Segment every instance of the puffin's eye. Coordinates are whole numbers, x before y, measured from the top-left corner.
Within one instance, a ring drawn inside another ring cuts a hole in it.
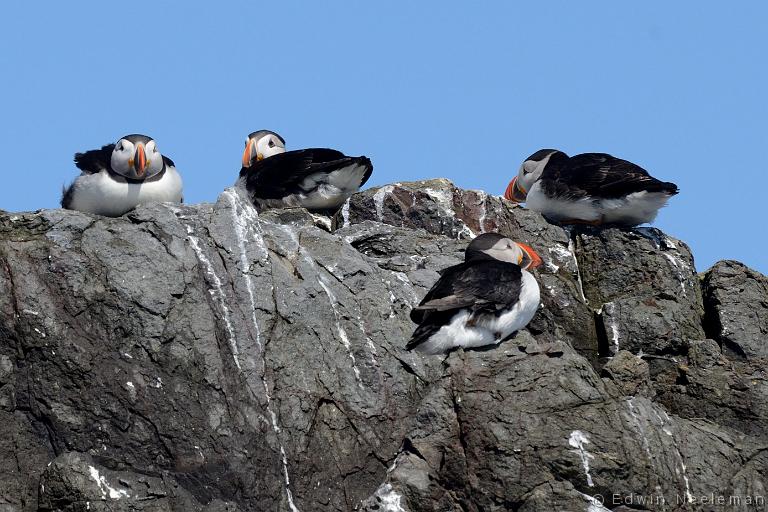
[[[268,145],[271,148],[275,146],[274,140],[270,139]]]

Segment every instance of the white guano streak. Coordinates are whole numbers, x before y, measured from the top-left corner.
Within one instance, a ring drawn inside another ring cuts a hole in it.
[[[680,469],[676,468],[675,469],[676,474],[682,477],[685,487],[686,498],[689,503],[693,501],[693,496],[690,490],[690,483],[686,473],[687,468],[672,431],[666,426],[665,421],[654,408],[654,413],[659,421],[663,432],[672,439],[674,450],[680,465]],[[671,424],[671,419],[664,410],[664,415]]]
[[[671,263],[678,278],[679,283],[682,292],[684,296],[687,296],[686,279],[686,273],[690,275],[690,267],[689,265],[668,252],[662,252],[663,256]],[[673,249],[676,246],[672,245]]]
[[[89,472],[91,477],[97,484],[102,494],[102,499],[106,500],[107,496],[111,499],[130,498],[130,494],[126,490],[113,488],[108,483],[105,477],[100,475],[98,470],[94,466],[89,466]]]
[[[568,441],[569,445],[576,449],[572,451],[580,456],[582,464],[586,476],[588,487],[595,487],[590,473],[590,465],[589,460],[594,459],[594,455],[589,453],[584,446],[590,442],[587,434],[578,430],[574,430],[570,435]]]
[[[349,218],[350,202],[351,198],[348,198],[344,203],[341,210],[342,216],[343,221],[342,228],[348,227],[350,224]]]
[[[271,420],[271,425],[278,441],[285,484],[285,489],[289,507],[292,512],[300,512],[295,505],[290,487],[290,480],[286,453],[279,434],[281,430],[275,413],[272,407],[272,399],[266,377],[266,361],[261,340],[261,332],[256,315],[256,309],[255,292],[249,270],[249,264],[246,247],[247,234],[252,231],[257,244],[261,251],[260,261],[264,261],[269,255],[262,235],[258,229],[259,224],[258,214],[250,204],[243,204],[229,189],[225,193],[232,207],[232,218],[235,233],[238,243],[241,272],[244,278],[249,297],[251,313],[251,320],[256,336],[256,344],[260,353],[261,371],[261,380],[264,390],[266,401],[266,407]]]
[[[568,251],[571,253],[575,267],[577,278],[578,289],[584,304],[587,304],[588,302],[584,294],[582,277],[580,271],[577,258],[575,252],[575,245],[572,239],[569,240]]]
[[[242,371],[239,359],[239,352],[229,309],[226,304],[226,297],[223,291],[221,280],[216,273],[210,260],[206,257],[201,248],[197,237],[190,234],[188,238],[192,247],[196,254],[198,260],[203,266],[206,273],[214,287],[208,291],[221,310],[228,336],[228,340],[232,351],[234,362],[238,370]],[[193,234],[192,228],[187,226],[189,232]]]
[[[640,417],[637,412],[633,402],[634,397],[630,398],[626,401],[628,407],[629,413],[632,418],[637,430],[641,437],[644,450],[645,450],[649,463],[652,463],[653,458],[651,453],[650,446],[645,430],[642,425]]]
[[[608,326],[611,331],[611,339],[613,352],[612,356],[616,355],[620,349],[620,334],[617,323],[616,316],[616,306],[614,302],[604,303],[601,309],[601,315],[603,319],[604,326],[605,324],[606,313],[610,319]]]
[[[378,488],[375,494],[379,500],[379,509],[383,512],[407,512],[402,507],[401,502],[402,496],[394,490],[391,484],[385,483]]]
[[[387,185],[378,189],[376,193],[374,194],[373,199],[378,220],[383,223],[383,203],[386,196],[391,193],[394,188],[394,185]]]
[[[352,363],[352,368],[355,375],[358,386],[363,389],[360,371],[357,367],[355,357],[351,349],[351,344],[344,328],[341,323],[341,316],[338,311],[336,297],[324,281],[323,277],[318,274],[317,280],[324,291],[328,298],[334,315],[336,328],[338,335],[342,342]]]
[[[442,211],[447,217],[452,218],[461,223],[461,228],[457,234],[457,238],[460,238],[460,235],[464,235],[469,239],[474,239],[477,235],[466,224],[463,220],[457,217],[453,208],[453,202],[454,196],[452,190],[426,188],[422,190],[433,199],[434,199],[438,206],[438,211]]]
[[[480,233],[482,234],[486,233],[485,223],[487,215],[487,194],[483,191],[477,191],[479,198],[478,206],[480,207],[481,212],[478,219]]]
[[[298,253],[311,268],[316,276],[316,280],[321,287],[328,298],[330,304],[334,315],[336,331],[339,338],[342,342],[352,363],[352,367],[359,388],[364,389],[361,378],[361,374],[356,364],[356,359],[352,351],[351,344],[347,333],[342,324],[342,318],[338,310],[336,297],[330,289],[320,273],[320,270],[314,260],[300,244],[297,236],[296,241],[298,249]],[[363,333],[366,337],[367,335],[363,329]]]

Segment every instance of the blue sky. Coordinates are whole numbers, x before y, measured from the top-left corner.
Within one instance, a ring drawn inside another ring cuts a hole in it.
[[[369,185],[442,176],[461,186],[501,194],[523,159],[541,147],[555,147],[570,153],[605,151],[639,164],[659,178],[676,182],[682,191],[660,215],[654,225],[692,245],[699,271],[720,259],[737,259],[768,274],[766,230],[768,71],[766,64],[768,2],[567,1],[539,2],[243,2],[75,2],[13,2],[3,7],[4,27],[0,35],[0,143],[5,183],[0,189],[0,208],[12,211],[57,207],[61,186],[77,175],[72,159],[74,152],[95,148],[134,131],[152,136],[184,175],[186,202],[213,201],[237,176],[244,139],[250,131],[269,127],[284,136],[290,148],[325,146],[371,157],[376,167]]]

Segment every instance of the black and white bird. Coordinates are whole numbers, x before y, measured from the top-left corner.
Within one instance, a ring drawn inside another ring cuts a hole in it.
[[[250,134],[246,140],[241,169],[237,185],[245,188],[255,206],[260,208],[303,207],[311,211],[325,211],[336,210],[369,179],[373,169],[371,161],[366,156],[350,157],[333,149],[319,148],[286,151],[284,139],[276,133],[268,130],[260,130]]]
[[[182,202],[182,180],[172,161],[160,153],[154,140],[144,135],[134,134],[123,137],[114,144],[106,145],[99,149],[76,154],[74,158],[75,164],[82,172],[69,187],[64,187],[61,204],[64,208],[113,217],[120,216],[141,204],[155,202]]]
[[[524,161],[517,176],[510,182],[504,197],[512,202],[525,202],[528,208],[539,212],[554,221],[562,223],[610,224],[628,226],[652,222],[656,217],[659,209],[664,206],[670,198],[678,193],[678,188],[674,183],[661,181],[649,175],[647,171],[635,164],[604,153],[587,153],[569,157],[563,152],[552,149],[542,149],[533,154]]]
[[[426,354],[444,353],[458,347],[469,348],[499,343],[529,323],[537,311],[540,300],[540,291],[537,281],[526,269],[541,265],[541,259],[532,248],[495,233],[487,233],[478,236],[466,247],[465,262],[442,270],[440,277],[417,307],[413,308],[410,315],[412,320],[419,324],[406,346],[407,350],[415,349]]]

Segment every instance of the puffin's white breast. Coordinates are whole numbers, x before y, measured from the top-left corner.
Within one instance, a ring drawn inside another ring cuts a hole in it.
[[[587,197],[575,199],[546,196],[537,181],[531,188],[526,199],[526,204],[529,209],[539,212],[548,217],[555,220],[580,220],[588,222],[611,223],[633,225],[652,222],[657,215],[659,209],[665,206],[671,195],[663,192],[651,192],[643,191],[635,192],[619,198],[611,198]]]
[[[503,339],[514,332],[523,328],[531,321],[537,310],[540,302],[540,291],[538,283],[532,275],[526,271],[522,271],[522,283],[520,295],[517,303],[509,310],[496,317],[491,315],[484,315],[478,322],[478,327],[483,327],[495,333],[500,333],[499,339]]]
[[[152,181],[147,181],[139,183],[131,183],[115,180],[106,170],[93,174],[83,174],[76,179],[73,186],[71,208],[77,210],[107,216],[119,216],[131,210],[140,204],[156,202],[180,202],[182,198],[182,179],[174,167],[169,166],[160,180]]]
[[[557,197],[550,197],[545,194],[541,187],[540,182],[536,182],[531,188],[526,198],[526,206],[531,210],[536,211],[554,220],[572,220],[576,219],[591,222],[599,220],[601,217],[600,209],[596,207],[595,203],[591,198],[569,199]]]
[[[366,166],[356,163],[328,173],[318,173],[309,176],[302,181],[300,187],[308,192],[296,194],[298,205],[311,209],[328,209],[338,207],[360,188],[360,184],[367,170]]]
[[[652,222],[656,217],[660,208],[666,205],[671,196],[663,192],[654,192],[640,191],[628,195],[619,199],[604,199],[599,202],[604,223],[638,224],[647,223]]]

